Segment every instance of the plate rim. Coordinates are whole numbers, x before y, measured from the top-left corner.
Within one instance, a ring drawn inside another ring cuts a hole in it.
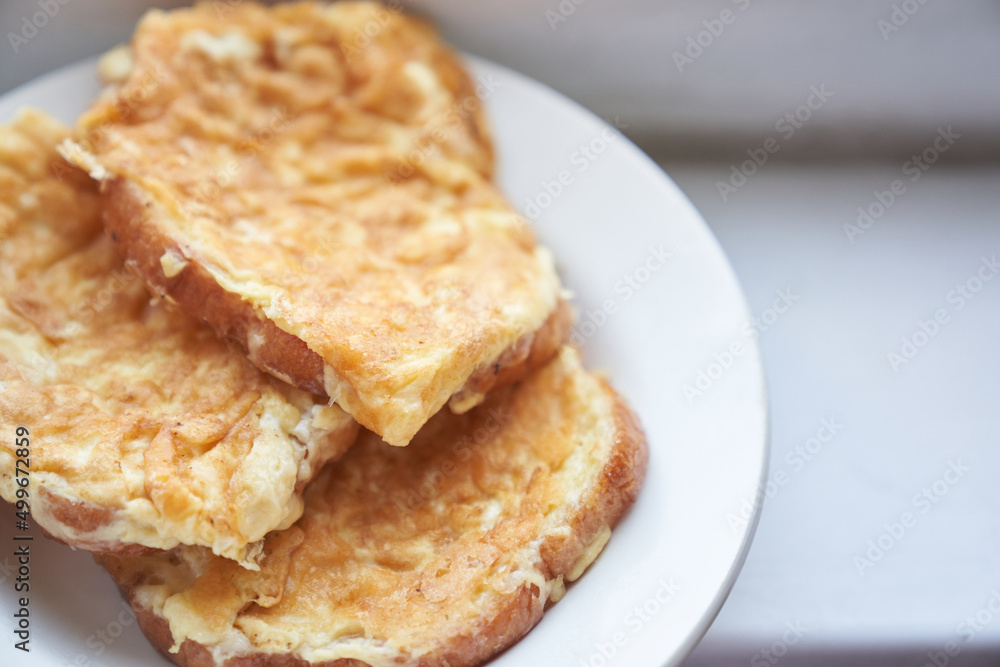
[[[751,515],[748,519],[736,555],[716,594],[687,638],[672,655],[665,658],[664,667],[679,664],[696,648],[714,622],[732,591],[750,552],[763,509],[771,456],[771,416],[766,367],[758,338],[750,343],[761,374],[760,394],[764,419],[760,459],[756,490],[752,503]],[[642,163],[646,170],[667,181],[685,201],[695,214],[702,229],[708,235],[716,253],[728,272],[728,277],[738,292],[743,309],[749,313],[749,305],[740,280],[726,252],[701,212],[664,169],[626,135],[621,134],[623,144],[636,162]],[[498,70],[523,85],[558,102],[573,113],[610,128],[607,121],[575,100],[544,83],[504,65],[480,56],[463,51],[460,56],[476,70],[484,67]]]
[[[701,641],[721,611],[733,588],[746,561],[760,522],[771,456],[771,416],[766,367],[759,342],[756,338],[748,343],[761,377],[759,389],[760,405],[755,408],[763,413],[763,429],[761,441],[754,443],[760,465],[756,475],[756,484],[751,513],[743,529],[735,554],[714,595],[684,640],[666,651],[659,661],[660,665],[676,665],[682,662]],[[727,272],[726,278],[737,293],[744,312],[750,313],[745,292],[731,263],[714,232],[688,197],[663,168],[624,134],[619,133],[622,147],[632,162],[639,164],[652,180],[658,180],[672,191],[672,195],[681,197],[711,244],[712,250]],[[39,91],[62,82],[79,82],[88,75],[96,82],[95,66],[101,55],[94,55],[59,67],[22,84],[0,95],[0,123],[8,123],[22,106],[33,106],[29,99],[40,95]],[[501,64],[466,52],[458,52],[474,73],[486,69],[496,70],[536,94],[547,98],[587,122],[611,127],[606,121],[577,102],[546,84]],[[44,109],[50,113],[57,114],[54,110]],[[519,206],[511,202],[515,209],[520,210]]]

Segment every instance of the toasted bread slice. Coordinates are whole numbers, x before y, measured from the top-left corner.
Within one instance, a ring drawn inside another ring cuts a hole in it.
[[[261,571],[247,573],[202,549],[186,548],[150,557],[99,557],[125,592],[148,639],[185,667],[336,665],[448,665],[456,667],[481,663],[519,639],[539,621],[547,604],[561,599],[566,583],[579,577],[605,546],[617,521],[635,498],[645,472],[647,453],[644,436],[633,414],[606,383],[581,369],[576,351],[566,347],[557,358],[513,388],[493,392],[482,405],[462,416],[444,412],[434,417],[406,449],[386,448],[374,434],[363,432],[358,444],[338,462],[329,465],[306,491],[306,512],[294,527],[267,536]]]
[[[191,9],[148,13],[138,26],[130,49],[110,53],[100,69],[112,85],[79,121],[81,146],[67,146],[65,154],[104,182],[106,221],[122,252],[155,293],[177,302],[182,310],[210,324],[223,337],[239,342],[258,367],[303,389],[326,395],[392,445],[405,445],[428,419],[448,402],[456,413],[472,408],[490,389],[509,384],[554,355],[568,334],[571,318],[550,256],[492,185],[492,149],[475,86],[457,59],[426,25],[376,3],[290,3],[269,8],[253,3],[202,3]]]
[[[61,160],[54,148],[69,132],[40,112],[22,112],[11,125],[0,127],[0,433],[0,495],[10,503],[24,497],[15,475],[15,429],[21,425],[30,431],[30,506],[35,521],[57,540],[91,551],[123,553],[195,543],[251,567],[265,532],[291,525],[302,512],[301,488],[327,461],[342,454],[356,436],[358,425],[336,406],[276,381],[252,367],[241,350],[230,349],[206,327],[151,303],[144,284],[129,272],[102,231],[98,188],[85,174]]]

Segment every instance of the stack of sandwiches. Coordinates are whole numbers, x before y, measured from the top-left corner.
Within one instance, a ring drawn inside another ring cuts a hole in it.
[[[147,638],[177,664],[189,667],[476,665],[488,660],[528,632],[600,553],[640,487],[648,453],[637,418],[604,380],[584,370],[577,351],[565,344],[574,318],[549,253],[496,189],[491,134],[474,84],[458,57],[421,21],[375,3],[257,5],[214,1],[179,11],[147,13],[129,45],[108,53],[99,65],[104,91],[71,129],[28,109],[0,130],[0,433],[0,495],[15,503],[15,428],[31,431],[31,513],[52,539],[93,552],[127,597]]]

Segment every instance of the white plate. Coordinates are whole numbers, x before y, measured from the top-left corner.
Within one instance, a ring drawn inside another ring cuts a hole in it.
[[[622,522],[600,559],[529,635],[491,664],[495,667],[537,665],[658,667],[679,663],[700,639],[723,603],[744,560],[757,519],[758,495],[767,460],[767,412],[762,364],[742,294],[729,264],[700,215],[675,185],[645,155],[605,123],[544,86],[492,63],[470,58],[486,99],[500,153],[500,183],[514,204],[535,219],[538,235],[555,252],[565,283],[576,293],[586,360],[591,368],[604,369],[642,418],[651,447],[648,475],[637,504]],[[12,616],[15,606],[14,509],[3,505],[0,514],[0,664],[53,667],[166,665],[166,661],[146,644],[109,578],[84,554],[44,540],[35,527],[30,576],[30,655],[13,648]],[[59,70],[0,98],[0,122],[7,122],[21,105],[35,105],[71,124],[98,92],[93,59]],[[727,358],[733,344],[740,344],[743,353]]]

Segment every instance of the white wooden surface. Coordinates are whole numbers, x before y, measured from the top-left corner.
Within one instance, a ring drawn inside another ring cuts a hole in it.
[[[780,152],[724,202],[718,188],[739,161],[667,167],[713,226],[743,282],[752,310],[766,318],[781,289],[800,297],[761,334],[771,393],[774,474],[785,473],[765,508],[757,539],[731,598],[688,665],[772,664],[760,653],[789,637],[788,622],[807,628],[799,641],[782,648],[781,664],[923,664],[953,641],[961,650],[948,664],[994,664],[1000,648],[1000,616],[969,635],[966,617],[986,619],[993,589],[1000,589],[1000,447],[1000,388],[997,334],[1000,329],[1000,279],[988,281],[960,311],[950,295],[979,272],[982,257],[1000,253],[1000,169],[990,165],[956,168],[945,163],[958,156],[996,157],[1000,105],[1000,5],[990,0],[928,1],[885,39],[877,21],[891,20],[892,2],[805,3],[788,0],[685,2],[586,0],[552,29],[545,12],[559,10],[559,0],[511,0],[505,3],[468,3],[457,0],[416,0],[403,3],[435,18],[455,44],[541,79],[599,113],[630,124],[626,131],[659,149],[678,147],[695,156],[699,146],[745,159],[771,136],[781,138]],[[121,0],[71,0],[15,55],[6,35],[37,10],[36,0],[0,0],[0,91],[126,39],[143,3]],[[950,125],[963,135],[951,157],[926,172],[852,243],[846,228],[903,174],[903,159],[930,146],[939,127]],[[950,318],[910,362],[894,372],[887,358],[942,308]],[[680,72],[672,55],[728,8],[735,18]],[[806,101],[811,87],[824,85],[834,94],[787,140],[774,126]],[[856,562],[907,511],[917,520],[863,575]],[[913,497],[941,478],[956,459],[971,469],[924,514]],[[793,449],[816,437],[825,418],[844,426],[800,467]],[[839,153],[892,154],[894,161],[860,167],[822,165],[822,158]],[[804,147],[821,163],[808,167],[776,164]]]
[[[658,151],[692,153],[709,144],[718,153],[733,136],[767,137],[781,118],[804,103],[811,86],[826,85],[834,95],[785,148],[867,153],[897,148],[897,137],[917,136],[947,122],[990,139],[961,146],[962,153],[985,146],[996,150],[1000,128],[1000,7],[992,0],[893,0],[914,14],[896,14],[897,30],[886,29],[893,19],[893,2],[875,3],[862,0],[816,3],[787,0],[721,0],[670,2],[659,0],[510,0],[506,2],[468,2],[464,0],[397,0],[400,7],[432,17],[456,45],[532,76],[572,97],[601,116],[618,117],[630,126],[626,131]],[[10,33],[20,34],[40,10],[39,0],[0,0],[0,92],[48,71],[126,40],[144,7],[188,4],[177,0],[40,0],[58,9],[27,43],[12,47]],[[697,55],[679,69],[674,53]],[[703,43],[700,54],[688,41]]]
[[[790,622],[808,629],[797,643],[779,648],[781,665],[923,665],[953,641],[960,651],[948,665],[994,665],[1000,662],[1000,411],[1000,276],[983,265],[1000,259],[1000,168],[932,168],[852,244],[844,226],[856,223],[857,210],[902,173],[898,163],[855,168],[764,167],[736,196],[723,203],[714,184],[730,170],[727,164],[694,167],[682,164],[665,167],[705,216],[734,265],[754,314],[774,322],[760,337],[768,379],[771,414],[771,490],[747,562],[722,612],[686,666],[771,665],[760,652],[782,642]],[[901,352],[904,337],[918,344],[915,355],[895,371],[888,354]],[[768,316],[780,289],[797,298],[784,314]],[[921,327],[943,309],[947,318],[932,338],[920,337]],[[824,419],[840,425],[831,439],[823,430]],[[913,525],[898,529],[907,512]],[[969,469],[958,477],[951,464]]]

